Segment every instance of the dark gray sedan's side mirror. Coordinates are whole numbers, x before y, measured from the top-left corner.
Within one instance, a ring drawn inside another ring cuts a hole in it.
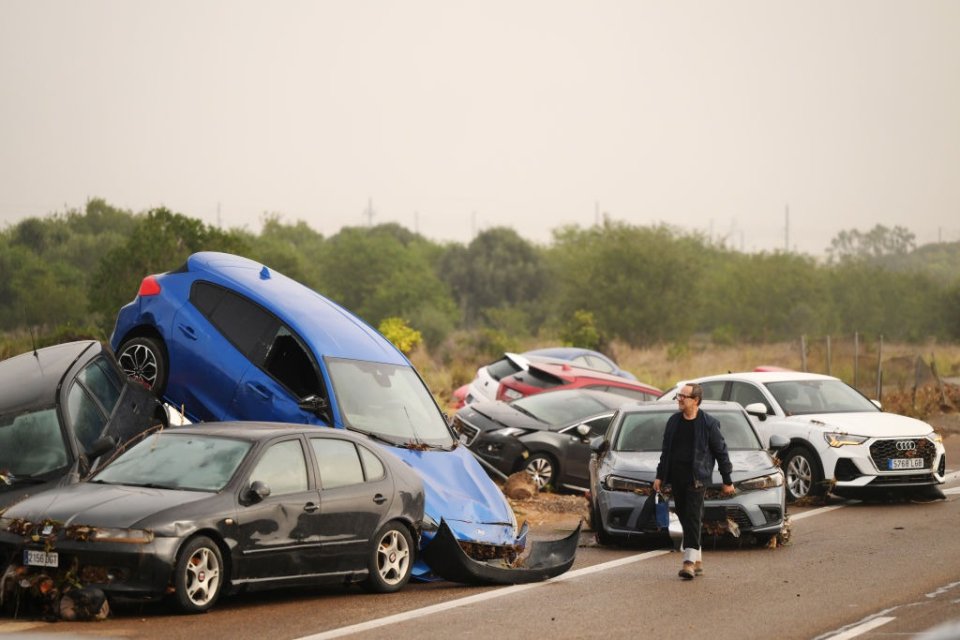
[[[599,455],[606,453],[609,449],[610,445],[608,440],[602,436],[596,436],[590,440],[590,446],[592,451]]]
[[[780,434],[774,434],[770,436],[769,445],[769,449],[775,451],[783,449],[789,445],[790,443],[789,439],[784,436]]]
[[[261,501],[269,496],[271,492],[269,485],[262,481],[257,480],[251,483],[249,491],[249,495],[252,501],[257,502]]]
[[[585,443],[589,442],[590,436],[591,431],[589,425],[585,424],[579,424],[575,429],[576,433],[579,435],[581,440]]]

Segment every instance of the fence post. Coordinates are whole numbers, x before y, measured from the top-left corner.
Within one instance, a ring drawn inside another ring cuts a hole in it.
[[[855,331],[854,340],[854,365],[853,378],[854,376],[853,385],[856,388],[858,388],[858,373],[859,351],[859,333]]]
[[[877,398],[882,404],[882,362],[883,340],[883,335],[881,334],[879,338],[877,361]]]
[[[826,375],[831,375],[831,339],[828,334],[826,337]]]
[[[801,335],[801,363],[803,372],[808,372],[807,361],[807,352],[805,335]]]

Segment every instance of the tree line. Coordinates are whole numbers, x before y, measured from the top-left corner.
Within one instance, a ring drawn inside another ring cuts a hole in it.
[[[534,245],[506,227],[483,231],[467,244],[434,242],[397,224],[345,228],[327,238],[302,222],[286,223],[277,216],[266,216],[259,234],[243,229],[224,230],[164,208],[134,214],[93,198],[84,208],[21,221],[0,231],[0,330],[7,335],[31,330],[48,342],[74,334],[108,337],[119,308],[133,299],[143,276],[179,268],[191,253],[203,250],[227,251],[254,259],[301,282],[350,309],[375,327],[384,319],[399,317],[422,334],[428,347],[438,348],[456,334],[494,342],[493,352],[539,335],[600,350],[613,339],[637,347],[666,343],[683,344],[693,336],[705,336],[718,343],[778,341],[806,335],[876,334],[895,341],[960,340],[960,242],[916,247],[911,233],[903,228],[843,231],[833,242],[826,261],[790,252],[743,253],[694,233],[663,225],[638,226],[607,220],[588,228],[573,226],[555,229],[550,244]]]

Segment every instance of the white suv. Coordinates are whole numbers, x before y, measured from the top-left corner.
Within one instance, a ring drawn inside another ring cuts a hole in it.
[[[788,499],[792,501],[829,490],[843,496],[879,491],[922,489],[944,483],[945,453],[941,437],[926,423],[916,419],[880,411],[879,406],[839,379],[824,375],[785,371],[722,374],[685,381],[661,396],[660,401],[671,401],[682,384],[694,382],[703,386],[703,400],[727,400],[740,403],[749,412],[766,445],[774,433],[786,437],[791,443],[779,452],[786,478]]]

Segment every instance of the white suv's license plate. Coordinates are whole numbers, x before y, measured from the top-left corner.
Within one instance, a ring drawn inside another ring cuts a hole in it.
[[[888,468],[891,470],[916,469],[920,469],[924,468],[924,458],[890,458],[888,461]]]
[[[57,552],[49,552],[30,550],[24,550],[24,565],[31,566],[58,568],[59,560]]]

